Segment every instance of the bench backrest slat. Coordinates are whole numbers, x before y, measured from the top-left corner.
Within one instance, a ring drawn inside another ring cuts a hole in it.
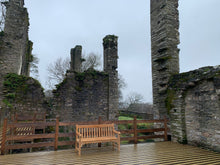
[[[76,130],[81,134],[83,138],[91,138],[102,137],[106,137],[113,136],[114,124],[101,124],[97,125],[76,125]]]

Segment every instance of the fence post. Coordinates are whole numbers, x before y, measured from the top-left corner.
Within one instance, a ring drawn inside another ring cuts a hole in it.
[[[167,141],[168,141],[167,134],[167,129],[168,131],[167,124],[167,119],[168,118],[164,117],[164,130],[165,128],[164,133],[164,140]]]
[[[7,120],[9,119],[5,118],[4,121],[2,134],[2,138],[1,151],[1,155],[4,155],[5,153],[6,140],[7,128]]]
[[[101,124],[101,116],[99,116],[98,120],[98,124]],[[101,147],[101,143],[98,143],[98,147]]]
[[[58,141],[59,127],[59,117],[56,117],[56,124],[55,128],[56,126],[55,131],[55,139],[54,150],[56,151],[58,148]]]
[[[137,119],[135,115],[134,117],[134,124],[133,122],[134,130],[134,144],[137,144],[138,139],[137,138]]]

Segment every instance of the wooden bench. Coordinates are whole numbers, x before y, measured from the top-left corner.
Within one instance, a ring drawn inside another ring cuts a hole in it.
[[[114,124],[99,124],[97,125],[76,125],[76,137],[75,146],[75,150],[78,151],[78,154],[81,155],[81,149],[82,145],[92,143],[93,143],[112,142],[113,148],[113,150],[116,143],[118,146],[118,151],[120,151],[120,132],[116,131],[114,128]]]

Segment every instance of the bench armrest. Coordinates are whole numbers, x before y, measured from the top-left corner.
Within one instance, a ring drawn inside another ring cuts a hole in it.
[[[119,135],[121,134],[119,131],[113,130],[113,132]]]
[[[76,135],[80,137],[82,137],[82,135],[78,132],[76,130]]]

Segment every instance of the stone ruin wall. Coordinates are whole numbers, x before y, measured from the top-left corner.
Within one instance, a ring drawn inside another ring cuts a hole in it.
[[[1,64],[1,72],[2,74],[11,73],[18,73],[16,74],[22,75],[29,76],[29,68],[28,64],[30,60],[31,60],[29,56],[31,56],[32,43],[28,38],[29,21],[27,9],[23,7],[25,1],[21,0],[9,0],[9,2],[3,2],[6,7],[6,14],[4,31],[2,33],[2,38],[0,50]]]
[[[179,26],[178,9],[178,0],[151,0],[151,23],[152,57],[152,68],[153,90],[153,107],[160,117],[166,116],[170,118],[170,128],[172,141],[191,144],[211,149],[216,151],[220,151],[220,91],[219,87],[220,81],[220,66],[214,67],[206,67],[196,70],[179,74],[179,69],[178,50],[177,46],[179,43],[179,34],[178,30]]]
[[[118,113],[118,91],[117,62],[118,57],[117,53],[117,37],[110,35],[103,38],[104,54],[104,71],[97,71],[93,69],[88,69],[87,71],[81,72],[82,55],[81,57],[82,50],[82,46],[77,46],[73,49],[71,49],[71,57],[70,68],[65,79],[62,83],[57,86],[57,90],[54,91],[53,110],[53,114],[59,115],[61,120],[70,121],[91,121],[98,120],[99,115],[104,120],[116,120]]]
[[[20,75],[29,76],[29,70],[30,66],[29,65],[32,59],[32,54],[31,54],[33,42],[29,41],[28,35],[29,23],[28,13],[26,8],[24,8],[24,0],[10,0],[7,2],[3,2],[6,7],[6,15],[4,29],[1,33],[0,38],[0,124],[2,119],[9,114],[9,108],[6,102],[7,99],[4,87],[3,85],[5,80],[4,77],[9,73],[14,73]],[[27,104],[23,104],[24,107],[30,105],[32,101],[30,101],[33,96],[27,100]],[[41,95],[36,94],[38,98]],[[19,105],[14,107],[20,107]],[[36,90],[38,90],[38,86],[37,88]]]
[[[26,113],[30,114],[39,113],[46,113],[49,108],[44,95],[43,89],[38,81],[34,79],[33,78],[15,74],[14,73],[10,73],[5,77],[3,93],[4,94],[4,98],[3,103],[4,101],[3,111],[4,109],[6,117],[11,117],[14,113],[20,114],[20,113],[24,114]]]
[[[98,117],[101,116],[103,120],[107,120],[108,108],[108,99],[107,101],[108,95],[108,75],[104,74],[103,72],[99,72],[94,70],[90,70],[83,73],[68,73],[66,78],[54,93],[54,99],[53,104],[54,102],[53,110],[54,114],[59,115],[61,121],[91,121],[98,120]]]
[[[167,104],[169,113],[171,118],[171,127],[172,137],[173,141],[177,141],[181,143],[186,143],[200,146],[213,149],[220,152],[220,86],[220,66],[216,67],[206,67],[185,73],[182,73],[178,75],[174,75],[171,79],[168,92]]]
[[[0,50],[0,123],[2,124],[4,117],[8,117],[15,113],[46,112],[49,114],[55,115],[59,114],[63,120],[96,120],[100,115],[103,119],[116,119],[118,112],[118,85],[117,60],[118,56],[117,47],[117,37],[109,35],[105,37],[103,41],[104,51],[105,70],[102,72],[91,70],[81,73],[81,51],[82,47],[78,46],[74,49],[71,50],[71,69],[67,74],[66,79],[59,85],[54,97],[53,102],[46,100],[41,86],[39,82],[29,77],[29,64],[33,57],[31,53],[33,44],[28,38],[28,31],[29,21],[27,9],[23,7],[24,5],[24,0],[9,0],[9,2],[4,3],[7,9],[6,12],[5,27],[3,32],[1,32],[0,41],[1,41]],[[8,79],[5,77],[7,76],[11,77]]]

